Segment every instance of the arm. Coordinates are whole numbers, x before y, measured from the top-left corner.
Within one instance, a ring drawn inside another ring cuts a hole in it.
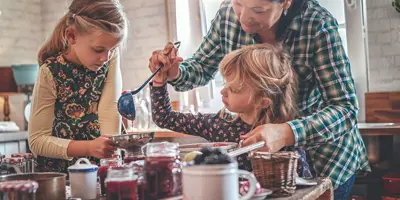
[[[120,59],[118,50],[115,55],[111,60],[109,65],[109,69],[100,101],[98,110],[100,129],[101,135],[120,135],[121,125],[121,118],[118,112],[117,105],[118,98],[119,98],[122,91],[122,80],[120,66]]]
[[[212,130],[214,130],[210,124],[215,121],[214,117],[218,117],[217,114],[208,114],[204,115],[200,114],[196,115],[188,113],[181,113],[172,111],[170,103],[169,95],[165,84],[160,87],[151,86],[152,116],[153,120],[157,126],[161,128],[165,128],[174,131],[202,137],[211,142],[213,133]]]
[[[306,117],[288,122],[294,135],[295,146],[314,146],[320,144],[337,140],[343,135],[355,128],[357,120],[358,104],[355,91],[355,87],[350,68],[350,64],[343,48],[336,24],[334,20],[328,20],[318,30],[312,42],[311,48],[314,60],[313,66],[314,74],[318,87],[321,92],[325,107]]]
[[[64,159],[71,159],[68,155],[67,150],[71,140],[59,138],[52,136],[52,131],[54,116],[54,107],[56,99],[56,90],[54,85],[52,81],[53,79],[52,75],[50,71],[47,66],[41,66],[39,72],[32,96],[31,113],[29,121],[29,129],[28,127],[29,134],[28,138],[30,147],[32,151],[35,155],[39,155],[47,157],[57,158]]]
[[[182,62],[179,67],[180,74],[178,78],[170,83],[174,87],[176,91],[187,91],[199,86],[203,86],[213,79],[218,69],[218,66],[224,55],[220,41],[220,29],[221,17],[218,11],[216,16],[213,20],[210,29],[207,34],[204,38],[198,50],[194,53],[192,57]]]

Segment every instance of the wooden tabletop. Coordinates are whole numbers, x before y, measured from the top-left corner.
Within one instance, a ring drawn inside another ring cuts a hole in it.
[[[329,178],[318,178],[317,181],[317,185],[313,186],[309,186],[305,187],[306,186],[297,187],[296,191],[292,196],[286,197],[276,198],[272,198],[270,199],[279,200],[333,200],[333,189],[331,181]],[[271,198],[266,198],[269,199]]]
[[[370,136],[374,136],[393,135],[400,135],[400,123],[358,123],[358,126],[359,130],[362,135]]]

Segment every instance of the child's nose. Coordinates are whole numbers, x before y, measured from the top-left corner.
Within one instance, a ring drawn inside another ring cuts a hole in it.
[[[226,96],[227,92],[225,91],[228,89],[224,88],[220,91],[220,92],[222,96]]]

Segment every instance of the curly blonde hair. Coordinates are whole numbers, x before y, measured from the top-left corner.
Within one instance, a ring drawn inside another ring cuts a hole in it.
[[[249,99],[267,97],[271,99],[271,105],[267,108],[263,109],[258,112],[257,121],[252,125],[256,126],[268,123],[283,123],[291,120],[295,118],[297,114],[296,97],[297,93],[298,81],[297,76],[291,66],[291,61],[290,56],[283,51],[282,48],[267,44],[259,44],[242,47],[244,48],[233,51],[224,57],[220,64],[220,73],[224,78],[233,74],[234,78],[231,82],[227,83],[242,86],[247,85],[253,92],[254,95]],[[225,108],[221,113],[221,117],[225,116]]]

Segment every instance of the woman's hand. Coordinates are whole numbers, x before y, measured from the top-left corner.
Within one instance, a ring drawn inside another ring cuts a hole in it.
[[[117,149],[116,147],[112,146],[112,141],[107,137],[101,136],[93,140],[89,141],[88,150],[89,157],[90,156],[92,156],[100,159],[103,158],[111,158]]]
[[[176,80],[179,76],[180,75],[179,68],[179,63],[183,61],[182,57],[177,56],[177,53],[178,49],[174,47],[174,43],[168,42],[164,48],[163,50],[159,50],[153,51],[151,58],[149,60],[149,67],[152,73],[153,72],[161,65],[159,64],[163,64],[165,66],[160,71],[165,73],[164,77],[165,81],[171,81]]]
[[[292,132],[291,128],[288,124],[285,123],[281,124],[266,124],[258,126],[247,134],[239,137],[244,140],[242,144],[243,146],[247,146],[261,141],[265,141],[265,147],[258,149],[261,151],[276,152],[286,146],[290,146],[294,145],[294,136]]]

